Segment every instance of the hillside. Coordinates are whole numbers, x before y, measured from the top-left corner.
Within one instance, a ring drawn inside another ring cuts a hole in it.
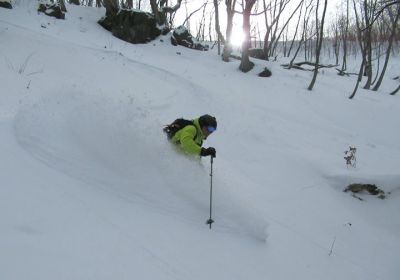
[[[400,74],[399,58],[393,59],[380,92],[361,90],[352,101],[348,99],[355,82],[355,77],[338,77],[333,69],[323,70],[312,93],[306,89],[312,72],[283,70],[279,62],[255,61],[257,67],[245,75],[238,70],[239,62],[222,63],[215,51],[201,52],[170,45],[168,35],[146,45],[131,45],[115,38],[96,23],[105,10],[70,5],[64,22],[36,13],[36,1],[19,1],[13,10],[0,9],[0,79],[1,91],[0,114],[0,200],[0,279],[192,279],[324,279],[397,280],[399,276],[400,238],[400,162],[399,97],[386,94],[399,83],[389,78]],[[161,128],[178,117],[195,118],[205,113],[216,115],[219,129],[203,144],[217,149],[213,173],[213,226],[211,230],[204,224],[209,214],[210,158],[191,159],[178,152],[167,142]],[[351,183],[376,184],[389,195],[383,200],[367,194],[360,194],[362,201],[342,191]],[[343,157],[349,146],[357,147],[357,167],[347,167]],[[266,65],[273,71],[272,77],[266,79],[256,76]]]

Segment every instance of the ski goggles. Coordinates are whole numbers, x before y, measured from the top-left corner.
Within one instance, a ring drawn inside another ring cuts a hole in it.
[[[216,128],[212,126],[208,126],[207,129],[209,133],[211,133],[215,131],[216,129]]]

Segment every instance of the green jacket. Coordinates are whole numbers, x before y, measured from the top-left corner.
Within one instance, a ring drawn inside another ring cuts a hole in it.
[[[194,125],[188,125],[182,129],[176,132],[174,136],[171,140],[172,142],[180,146],[185,153],[193,155],[200,155],[202,143],[205,138],[200,127],[199,123],[199,119],[193,119]]]

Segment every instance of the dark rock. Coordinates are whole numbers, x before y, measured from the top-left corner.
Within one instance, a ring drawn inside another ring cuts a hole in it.
[[[260,77],[269,77],[273,74],[272,73],[266,66],[265,68],[262,72],[257,75]]]
[[[171,36],[171,44],[175,46],[178,46],[178,43],[174,36]]]
[[[98,24],[99,24],[105,29],[111,32],[112,32],[113,22],[113,17],[109,16],[104,16],[106,17],[102,17],[98,22]]]
[[[62,10],[60,6],[56,4],[48,4],[40,3],[39,6],[38,11],[43,13],[49,16],[54,17],[58,19],[65,19],[65,14]]]
[[[8,0],[0,0],[0,7],[6,8],[8,9],[12,9],[12,5],[10,1]]]
[[[159,36],[163,32],[157,26],[156,21],[153,15],[149,13],[139,11],[125,10],[120,10],[116,15],[112,16],[107,16],[100,19],[98,23],[113,34],[116,37],[127,42],[134,43],[146,43],[154,39]]]
[[[204,44],[197,42],[199,43],[195,43],[194,45],[194,49],[203,51],[207,51],[209,50],[209,46],[208,44]]]
[[[161,30],[161,34],[164,35],[166,35],[172,30],[166,27],[165,27]]]
[[[261,49],[251,48],[253,49],[249,49],[249,56],[254,58],[266,60],[268,58],[265,55],[264,51],[265,50]]]
[[[386,197],[385,192],[378,187],[374,184],[351,184],[343,191],[346,192],[351,191],[352,193],[356,193],[367,192],[372,195],[377,195],[379,199],[380,198],[383,199]]]
[[[206,51],[209,49],[209,45],[203,44],[199,42],[195,39],[193,37],[189,32],[186,27],[182,26],[181,26],[177,28],[176,28],[173,33],[171,37],[171,43],[175,46],[180,45],[185,47],[194,49],[199,50]]]

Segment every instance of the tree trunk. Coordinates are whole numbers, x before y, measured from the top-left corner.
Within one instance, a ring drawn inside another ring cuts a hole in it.
[[[126,5],[128,9],[132,9],[133,7],[133,0],[126,0]]]
[[[359,16],[357,10],[356,2],[357,1],[353,0],[353,6],[356,19],[357,37],[359,44],[360,49],[361,51],[362,61],[359,72],[357,82],[352,94],[350,95],[349,99],[352,99],[355,95],[358,89],[359,83],[361,82],[365,65],[366,63],[366,55],[365,48],[363,44],[362,33],[362,29],[361,29]]]
[[[271,52],[271,56],[273,56],[275,54],[277,46],[279,42],[279,40],[283,32],[288,26],[288,25],[293,17],[297,12],[300,7],[302,7],[304,0],[300,1],[298,5],[286,21],[278,35],[277,37],[276,35],[276,31],[274,37],[274,45]],[[286,4],[282,9],[282,12],[284,8],[285,9]],[[278,21],[279,19],[281,17],[278,17]]]
[[[371,84],[373,85],[377,81],[380,70],[381,53],[381,50],[383,42],[378,42],[380,43],[376,43],[377,47],[375,46],[376,50],[377,48],[376,54],[377,60],[377,64],[375,77],[372,82]]]
[[[67,10],[65,4],[65,0],[58,0],[57,2],[59,3],[61,11],[63,12],[67,12]]]
[[[150,5],[156,21],[159,26],[164,25],[166,22],[166,17],[160,12],[157,1],[155,0],[150,0]]]
[[[318,73],[318,68],[323,39],[324,33],[323,31],[324,27],[325,16],[327,7],[327,0],[325,0],[323,14],[322,16],[320,30],[318,30],[318,23],[317,26],[317,30],[316,30],[319,35],[317,35],[316,57],[316,65],[314,71],[313,77],[311,82],[308,88],[308,90],[312,90],[316,81],[316,80]],[[318,0],[317,4],[317,8],[316,13],[318,18],[318,10],[319,0]]]
[[[289,64],[288,69],[291,69],[293,65],[294,61],[296,58],[301,48],[301,46],[304,40],[304,34],[302,38],[303,39],[301,39],[294,55],[292,59]]]
[[[118,0],[102,0],[103,2],[103,4],[106,10],[106,16],[112,16],[116,15],[119,9],[119,7]]]
[[[226,38],[222,57],[223,61],[228,62],[229,62],[229,58],[232,52],[232,48],[231,39],[233,24],[233,19],[235,12],[235,10],[236,0],[226,0],[227,16],[227,17]]]
[[[215,29],[217,34],[218,48],[218,55],[222,54],[221,53],[220,49],[221,49],[220,45],[222,40],[223,40],[223,37],[220,30],[219,19],[219,13],[218,0],[214,0],[215,18]]]
[[[399,19],[400,13],[400,4],[397,10],[396,18],[393,20],[392,21],[392,31],[389,40],[388,47],[386,53],[385,61],[384,66],[381,73],[379,78],[376,84],[373,89],[375,91],[377,91],[379,88],[382,82],[388,65],[390,54],[392,47],[394,38],[396,33],[396,29],[397,23]],[[391,18],[393,18],[393,15],[391,15]]]
[[[295,34],[294,32],[293,38],[290,45],[288,52],[288,57],[290,57],[290,54],[294,44],[294,42],[296,38],[298,31],[298,29],[300,25],[302,15],[302,11],[304,3],[304,1],[302,1],[302,6],[300,10],[300,13],[297,24],[296,25]]]
[[[366,55],[365,70],[365,74],[367,77],[367,81],[364,87],[366,89],[370,89],[372,80],[372,27],[370,21],[370,15],[369,15],[371,7],[368,7],[368,0],[364,0],[364,8],[366,28],[365,31],[365,43],[364,43]]]
[[[156,0],[150,0],[150,4],[151,8],[156,20],[157,24],[162,27],[169,27],[168,19],[168,15],[170,15],[174,13],[180,8],[182,1],[183,0],[177,0],[177,2],[174,6],[170,7],[171,6],[165,6],[169,4],[167,0],[163,0],[159,2]]]
[[[272,5],[272,0],[267,6],[264,0],[263,1],[264,13],[266,28],[266,33],[264,37],[264,53],[267,60],[269,60],[268,56],[273,56],[275,50],[276,44],[281,34],[277,37],[278,30],[280,17],[291,0],[274,0]],[[267,10],[270,10],[271,23],[268,24]],[[290,20],[290,18],[286,23],[282,29],[283,31]]]
[[[365,63],[365,57],[363,57],[363,58],[360,68],[356,84],[352,94],[349,97],[349,99],[353,99],[358,89],[359,85],[360,81],[361,82],[363,74],[363,70]]]
[[[264,38],[264,45],[263,50],[264,48],[264,54],[266,58],[267,62],[269,59],[269,55],[268,57],[269,51],[269,38],[272,26],[268,24],[267,7],[265,0],[263,0],[264,15],[265,19],[266,31]],[[269,4],[269,8],[270,6],[272,4]]]
[[[347,43],[348,37],[349,19],[349,0],[347,0],[346,5],[346,24],[342,35],[343,45],[343,51],[342,68],[342,72],[346,71],[347,67]]]
[[[250,38],[250,15],[252,8],[256,1],[257,0],[246,0],[245,8],[243,12],[243,27],[244,39],[242,45],[242,54],[241,63],[239,67],[239,69],[243,72],[247,72],[251,70],[253,68],[254,64],[250,62],[249,58]]]

